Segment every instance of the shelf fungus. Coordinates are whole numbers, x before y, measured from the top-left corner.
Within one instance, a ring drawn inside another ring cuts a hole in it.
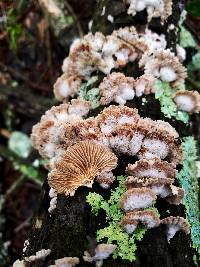
[[[51,265],[48,266],[50,267],[73,267],[79,264],[80,262],[79,258],[75,257],[66,257],[59,259],[55,260],[55,264]]]
[[[121,105],[125,104],[127,100],[131,100],[135,97],[135,92],[133,88],[134,84],[134,78],[130,77],[126,77],[124,74],[120,73],[113,72],[113,73],[104,78],[100,85],[99,84],[100,94],[100,103],[103,105],[107,105],[112,102],[115,102]]]
[[[130,124],[136,124],[140,117],[138,114],[138,110],[136,109],[129,108],[125,106],[114,106],[112,105],[107,108],[105,108],[101,114],[97,117],[98,123],[102,133],[106,136],[110,134],[111,132],[115,130],[117,126],[121,125]]]
[[[103,260],[107,259],[113,252],[117,247],[116,245],[110,244],[98,244],[96,248],[95,249],[95,253],[92,257],[89,252],[85,251],[84,254],[83,258],[85,262],[89,262],[92,263],[93,261],[96,262],[96,267],[100,267],[103,266]]]
[[[97,176],[95,180],[99,183],[101,187],[105,189],[109,188],[111,184],[115,181],[115,177],[112,172],[107,172],[103,173]]]
[[[123,0],[125,3],[126,4],[129,6],[127,12],[130,15],[135,16],[137,12],[138,12],[142,11],[146,9],[147,10],[148,18],[148,22],[151,21],[152,18],[157,17],[155,18],[160,17],[162,22],[164,22],[172,13],[172,0]]]
[[[172,216],[165,218],[161,220],[161,223],[166,225],[167,227],[167,237],[168,243],[172,237],[173,238],[177,231],[183,230],[182,231],[186,233],[184,234],[189,234],[190,232],[190,228],[189,224],[186,219],[185,219],[182,217],[175,217]]]
[[[176,104],[178,108],[179,109],[187,112],[191,114],[194,113],[199,113],[200,111],[200,94],[196,91],[188,91],[184,90],[186,91],[179,91],[175,94],[173,99]]]
[[[71,104],[67,103],[68,104],[62,104],[58,106],[54,106],[49,110],[42,116],[40,122],[35,125],[32,130],[31,139],[33,147],[38,150],[42,157],[49,159],[54,157],[59,154],[63,152],[62,146],[60,144],[62,143],[61,136],[64,134],[66,125],[72,122],[78,121],[82,119],[82,117],[87,115],[89,111],[90,106],[90,102],[80,99],[75,99],[71,101]]]
[[[139,67],[144,67],[144,70],[145,74],[149,75],[153,75],[154,77],[159,78],[163,81],[171,83],[172,86],[175,87],[180,84],[184,83],[184,81],[187,76],[186,70],[184,66],[180,63],[179,59],[169,50],[161,50],[163,49],[148,53],[144,53],[139,63]]]
[[[122,227],[124,228],[126,232],[130,234],[134,232],[137,227],[138,224],[141,223],[148,229],[154,228],[159,226],[160,222],[160,220],[157,213],[155,211],[148,209],[146,210],[139,210],[131,212],[128,212],[124,217],[121,222]]]
[[[121,208],[127,212],[127,211],[131,211],[135,209],[146,208],[152,206],[155,202],[157,198],[156,194],[150,189],[146,188],[134,188],[127,190],[121,197],[119,204]]]
[[[148,160],[144,159],[137,161],[133,164],[128,164],[127,169],[126,167],[126,172],[131,175],[139,177],[144,177],[159,178],[164,179],[171,178],[175,178],[176,174],[176,168],[175,164],[171,163],[169,163],[158,158],[150,160]]]
[[[78,187],[83,186],[91,187],[93,183],[95,177],[103,173],[108,172],[115,168],[117,165],[117,157],[109,149],[90,141],[84,141],[76,143],[75,145],[69,147],[65,153],[59,159],[55,164],[55,168],[49,173],[48,177],[48,181],[49,185],[57,191],[57,193],[65,193],[65,195],[69,195],[73,196],[75,192]]]

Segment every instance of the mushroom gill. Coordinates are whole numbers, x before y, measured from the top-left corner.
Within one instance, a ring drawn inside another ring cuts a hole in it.
[[[73,195],[78,187],[83,186],[91,186],[96,176],[102,173],[111,171],[113,169],[117,166],[117,157],[109,149],[104,147],[105,146],[98,145],[90,141],[83,141],[75,144],[67,149],[66,153],[62,155],[55,164],[55,168],[49,173],[48,177],[48,181],[49,185],[53,188],[59,193],[65,193],[65,195]]]

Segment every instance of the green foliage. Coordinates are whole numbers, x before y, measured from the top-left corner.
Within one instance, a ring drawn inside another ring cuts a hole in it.
[[[187,8],[188,13],[194,16],[198,16],[196,17],[200,16],[200,5],[199,0],[193,0],[191,1],[186,6],[186,10]]]
[[[155,84],[155,98],[159,100],[161,107],[161,112],[166,116],[164,117],[170,118],[174,117],[177,120],[181,121],[187,124],[189,121],[189,116],[187,112],[181,111],[178,110],[176,105],[174,101],[173,100],[173,96],[175,92],[175,90],[170,87],[169,83],[160,81],[161,80],[157,80]]]
[[[88,101],[90,101],[93,109],[97,108],[100,104],[99,101],[100,97],[99,92],[99,88],[95,88],[96,83],[98,80],[98,76],[92,76],[87,82],[82,84],[80,88],[79,95],[82,98]]]
[[[106,239],[108,244],[117,244],[117,247],[113,254],[113,258],[121,257],[122,259],[131,261],[131,262],[135,260],[135,252],[137,248],[136,241],[142,239],[146,231],[144,227],[140,226],[136,229],[134,233],[130,235],[124,231],[120,225],[120,222],[124,215],[124,212],[120,208],[118,203],[121,196],[126,190],[124,183],[126,177],[122,176],[118,176],[117,179],[119,183],[118,187],[114,190],[111,191],[111,195],[108,200],[104,200],[102,196],[96,193],[90,193],[87,197],[87,201],[90,205],[94,214],[97,215],[99,210],[102,209],[106,212],[107,222],[110,224],[106,227],[97,231],[97,240],[98,242]]]
[[[181,171],[177,174],[177,178],[181,186],[184,190],[185,191],[185,195],[183,201],[184,206],[185,204],[186,210],[186,215],[191,227],[191,237],[193,242],[193,246],[200,254],[200,228],[199,215],[200,215],[198,195],[199,191],[197,175],[197,169],[196,165],[197,155],[196,141],[195,141],[194,137],[190,136],[185,138],[184,137],[182,144],[184,154],[183,167]]]
[[[12,151],[20,157],[25,158],[27,158],[28,157],[30,153],[32,148],[30,139],[29,138],[26,134],[22,133],[23,132],[14,131],[11,135],[9,139],[8,145],[10,150]]]
[[[16,11],[14,9],[10,9],[7,14],[7,24],[6,29],[9,35],[10,45],[11,49],[15,50],[17,47],[17,42],[19,38],[22,34],[23,30],[21,25],[17,20]]]
[[[191,71],[195,71],[200,69],[200,52],[196,53],[192,58],[192,62],[188,65],[188,70]]]
[[[184,26],[180,26],[180,45],[185,48],[188,47],[196,47],[196,43],[192,35]]]

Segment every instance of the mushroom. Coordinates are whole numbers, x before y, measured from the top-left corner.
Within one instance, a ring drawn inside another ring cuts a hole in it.
[[[169,163],[158,158],[150,160],[142,159],[133,164],[128,164],[126,171],[127,173],[133,175],[133,176],[142,177],[161,178],[161,179],[168,178],[175,178],[176,172],[176,167],[173,163]]]
[[[179,109],[187,112],[191,114],[194,113],[199,113],[200,111],[200,94],[196,91],[188,91],[184,90],[186,91],[180,91],[176,92],[176,93],[173,99],[176,104],[178,108]]]
[[[170,217],[165,218],[161,220],[161,223],[166,225],[167,227],[167,237],[168,243],[172,237],[173,238],[176,233],[176,232],[181,230],[185,232],[185,234],[189,234],[190,232],[190,228],[189,224],[186,219],[185,219],[182,217],[177,216],[177,217],[170,216]]]
[[[129,211],[140,208],[146,208],[154,204],[156,200],[157,196],[156,195],[151,189],[145,188],[134,188],[127,190],[121,197],[121,198],[119,202],[120,207],[127,212],[128,211]]]
[[[137,98],[138,97],[142,96],[143,94],[147,95],[151,93],[154,93],[154,89],[155,77],[152,75],[148,74],[144,74],[136,79],[134,83],[134,87]]]
[[[72,122],[75,122],[81,120],[83,115],[84,117],[89,111],[90,103],[87,101],[81,99],[79,100],[72,100],[70,104],[62,104],[58,106],[54,106],[43,115],[40,122],[34,126],[32,130],[31,139],[33,147],[37,149],[42,156],[42,157],[50,159],[64,152],[60,144],[65,140],[62,140],[62,136],[63,136],[66,130],[66,125]]]
[[[152,18],[156,17],[160,17],[162,22],[164,22],[172,13],[172,0],[123,0],[129,7],[127,11],[128,14],[134,16],[137,14],[135,13],[142,11],[146,9],[147,10],[148,18],[148,22],[151,21]]]
[[[73,267],[80,263],[80,262],[79,258],[75,257],[66,257],[59,259],[55,260],[55,264],[53,265],[48,266],[50,267]]]
[[[112,105],[104,109],[103,111],[97,118],[101,131],[104,135],[108,135],[110,133],[115,130],[116,126],[121,125],[130,124],[134,124],[138,121],[140,117],[138,114],[138,110],[136,109],[129,108],[125,106],[114,106]]]
[[[182,84],[187,76],[185,67],[181,64],[178,58],[169,49],[165,50],[160,49],[150,53],[151,52],[144,53],[139,63],[140,67],[144,67],[145,74],[149,75],[153,75],[154,77],[159,78],[163,81],[166,82],[170,82],[173,87],[175,87],[180,84]]]
[[[56,98],[60,101],[67,100],[70,98],[68,97],[74,97],[78,93],[81,83],[82,79],[76,76],[69,76],[65,73],[57,79],[55,84],[54,85],[54,94]]]
[[[49,173],[48,177],[48,181],[49,185],[53,188],[59,193],[65,193],[65,195],[73,195],[78,187],[83,186],[91,187],[93,183],[95,176],[102,174],[100,173],[109,172],[117,166],[117,158],[109,149],[102,146],[98,145],[91,141],[83,141],[77,143],[74,145],[69,147],[62,157],[55,163],[55,168]]]
[[[112,172],[107,172],[103,173],[97,176],[95,180],[99,183],[101,187],[105,189],[109,188],[111,184],[115,181],[115,177]]]
[[[145,225],[146,228],[149,229],[154,228],[159,226],[160,222],[160,220],[157,213],[153,210],[148,210],[139,210],[131,212],[128,212],[124,217],[121,222],[121,224],[126,231],[130,234],[134,232],[139,222],[140,222]]]
[[[174,186],[175,185],[170,185],[168,190],[169,190],[170,193],[169,194],[167,198],[166,199],[168,203],[178,205],[181,203],[184,196],[184,190],[182,188]]]
[[[90,262],[90,263],[94,261],[96,262],[96,267],[100,267],[103,266],[103,260],[107,259],[113,252],[116,248],[118,246],[111,244],[98,244],[96,248],[95,249],[95,254],[96,255],[92,256],[86,251],[85,250],[83,258],[85,260],[83,261]]]
[[[133,88],[134,83],[134,79],[131,77],[127,77],[123,74],[114,72],[109,75],[103,79],[102,83],[99,85],[100,93],[101,99],[100,97],[100,102],[102,105],[106,105],[113,101],[121,105],[125,104],[127,100],[131,100],[135,97],[135,92]]]

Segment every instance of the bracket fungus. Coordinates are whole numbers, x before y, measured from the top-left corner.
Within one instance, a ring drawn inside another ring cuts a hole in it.
[[[75,257],[66,257],[59,259],[55,260],[55,264],[47,266],[50,267],[73,267],[79,264],[80,262],[79,258]]]
[[[134,176],[140,177],[144,177],[161,178],[161,179],[168,178],[175,178],[176,172],[176,168],[175,164],[171,163],[169,163],[158,158],[150,160],[143,159],[138,161],[137,162],[133,164],[128,164],[127,169],[126,167],[126,172]]]
[[[182,217],[177,216],[177,217],[170,216],[170,217],[165,218],[161,220],[161,223],[166,225],[167,227],[167,237],[168,243],[172,237],[173,238],[176,233],[176,232],[181,230],[185,232],[185,234],[189,234],[190,232],[190,227],[187,221],[187,220]]]
[[[63,152],[61,145],[61,137],[65,131],[65,126],[71,122],[74,122],[82,119],[82,117],[87,115],[89,111],[90,106],[90,102],[80,99],[72,100],[70,104],[66,103],[67,104],[62,104],[58,106],[54,106],[43,115],[39,123],[33,126],[31,137],[33,147],[37,149],[41,156],[48,159],[54,157],[59,154]]]
[[[196,91],[188,91],[184,90],[186,91],[180,91],[176,92],[173,99],[179,109],[187,112],[191,114],[194,113],[199,113],[200,111],[200,94]]]
[[[145,53],[144,54],[141,59],[139,63],[140,67],[144,67],[144,70],[145,74],[151,75],[153,74],[156,78],[160,78],[161,80],[166,82],[170,82],[173,87],[175,87],[180,84],[184,83],[184,81],[187,76],[186,72],[186,68],[181,64],[178,58],[169,49],[165,50],[160,49],[153,52]]]
[[[49,173],[48,177],[48,181],[49,185],[53,188],[59,193],[65,193],[65,195],[73,195],[78,187],[82,186],[86,186],[90,187],[93,183],[95,177],[105,172],[109,172],[117,166],[117,157],[109,149],[90,141],[84,141],[76,143],[75,145],[69,147],[65,153],[58,160],[55,164],[55,168]]]
[[[129,5],[127,12],[130,15],[135,16],[137,12],[138,12],[142,11],[146,9],[147,10],[148,18],[148,22],[151,21],[152,18],[156,17],[160,17],[162,22],[164,22],[172,13],[172,0],[122,0],[126,3],[125,4]]]
[[[157,198],[156,194],[150,189],[146,188],[134,188],[127,190],[121,197],[121,198],[119,202],[120,207],[127,212],[127,211],[131,211],[135,209],[144,208],[146,208],[152,206],[155,202]]]
[[[95,180],[99,183],[101,187],[105,189],[109,188],[111,184],[115,181],[115,177],[112,172],[107,172],[103,173],[97,176]]]
[[[96,248],[95,247],[95,252],[94,256],[92,256],[86,251],[85,250],[83,258],[85,262],[90,262],[90,263],[94,261],[96,262],[96,267],[100,267],[103,266],[103,260],[107,259],[113,252],[116,248],[118,246],[111,244],[98,244]]]
[[[122,227],[130,234],[135,230],[139,222],[140,222],[145,225],[146,228],[149,229],[154,228],[159,226],[160,222],[160,220],[157,213],[155,211],[146,209],[148,210],[139,210],[131,212],[128,212],[124,217],[121,222]]]

